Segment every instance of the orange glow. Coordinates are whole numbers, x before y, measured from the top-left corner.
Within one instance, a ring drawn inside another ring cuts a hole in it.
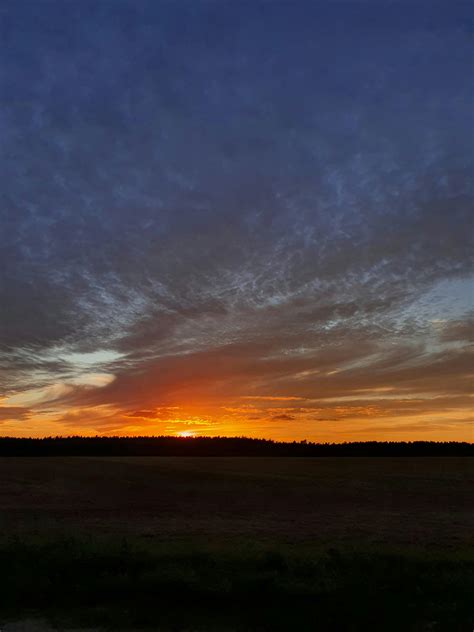
[[[451,402],[450,398],[438,399],[395,397],[392,390],[382,399],[380,390],[372,400],[370,393],[338,402],[330,398],[318,400],[274,397],[262,398],[242,406],[242,398],[178,406],[175,401],[171,406],[153,407],[148,405],[142,409],[123,412],[120,408],[105,405],[33,411],[17,406],[12,406],[4,399],[0,404],[0,434],[9,436],[94,435],[172,435],[180,437],[209,436],[239,436],[258,437],[279,440],[308,440],[318,442],[335,442],[369,440],[412,440],[421,439],[447,441],[452,440],[473,441],[472,411],[467,402]]]
[[[59,383],[47,388],[20,392],[0,400],[0,436],[104,435],[169,435],[181,437],[210,436],[243,436],[288,441],[305,439],[317,442],[333,442],[375,440],[404,440],[473,441],[472,398],[467,389],[461,391],[461,382],[457,380],[451,393],[444,391],[447,376],[425,379],[418,385],[419,374],[414,374],[413,383],[389,384],[370,375],[362,381],[357,375],[323,378],[309,387],[288,378],[282,388],[272,390],[268,387],[258,393],[255,381],[255,394],[249,394],[249,378],[223,380],[221,388],[216,388],[218,377],[214,373],[206,379],[196,379],[197,385],[191,379],[171,381],[157,399],[155,382],[149,382],[132,406],[121,390],[114,391],[115,403],[90,403],[89,397],[94,393],[99,401],[104,386],[86,385],[71,391]]]

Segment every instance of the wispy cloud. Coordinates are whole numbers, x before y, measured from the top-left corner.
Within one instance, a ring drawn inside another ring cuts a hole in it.
[[[0,224],[0,394],[9,397],[0,414],[10,419],[0,432],[154,432],[203,420],[206,432],[319,438],[356,432],[418,428],[441,435],[440,416],[462,420],[445,426],[448,436],[464,437],[472,370],[472,248],[473,156],[470,129],[472,95],[465,79],[472,67],[464,6],[399,9],[395,5],[334,7],[329,3],[276,3],[269,15],[262,3],[193,3],[186,6],[151,2],[90,5],[78,2],[67,16],[54,0],[37,12],[24,11],[23,2],[8,2],[2,16],[4,42],[0,78],[0,110],[2,202]]]

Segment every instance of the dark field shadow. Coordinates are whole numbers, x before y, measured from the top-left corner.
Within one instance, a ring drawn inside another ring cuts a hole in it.
[[[294,547],[268,548],[235,543],[218,549],[187,544],[175,545],[168,553],[166,544],[154,544],[73,539],[50,542],[14,540],[2,542],[0,549],[2,614],[4,620],[41,616],[60,629],[76,626],[111,630],[145,628],[157,630],[364,630],[369,629],[398,630],[468,630],[472,620],[471,596],[474,590],[474,561],[455,557],[356,551],[298,549]]]

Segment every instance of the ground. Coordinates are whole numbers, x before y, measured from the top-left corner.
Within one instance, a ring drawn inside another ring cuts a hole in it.
[[[112,629],[150,626],[157,630],[258,630],[283,629],[360,630],[378,624],[382,629],[459,630],[472,628],[468,595],[474,576],[472,489],[474,480],[474,460],[469,458],[257,458],[62,457],[58,458],[5,458],[0,460],[0,562],[5,569],[0,592],[8,602],[3,604],[4,630],[42,629],[39,618],[60,628],[98,625]],[[341,615],[341,602],[352,609],[352,614]]]

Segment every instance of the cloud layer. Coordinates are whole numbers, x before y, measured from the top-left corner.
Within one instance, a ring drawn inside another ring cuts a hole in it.
[[[7,2],[3,7],[0,122],[2,176],[0,218],[0,396],[0,431],[4,434],[46,434],[58,432],[179,432],[191,426],[198,432],[324,439],[357,436],[468,437],[472,328],[472,172],[470,53],[466,5],[368,3],[343,5],[336,3],[135,3],[76,3],[66,15],[60,3]]]

